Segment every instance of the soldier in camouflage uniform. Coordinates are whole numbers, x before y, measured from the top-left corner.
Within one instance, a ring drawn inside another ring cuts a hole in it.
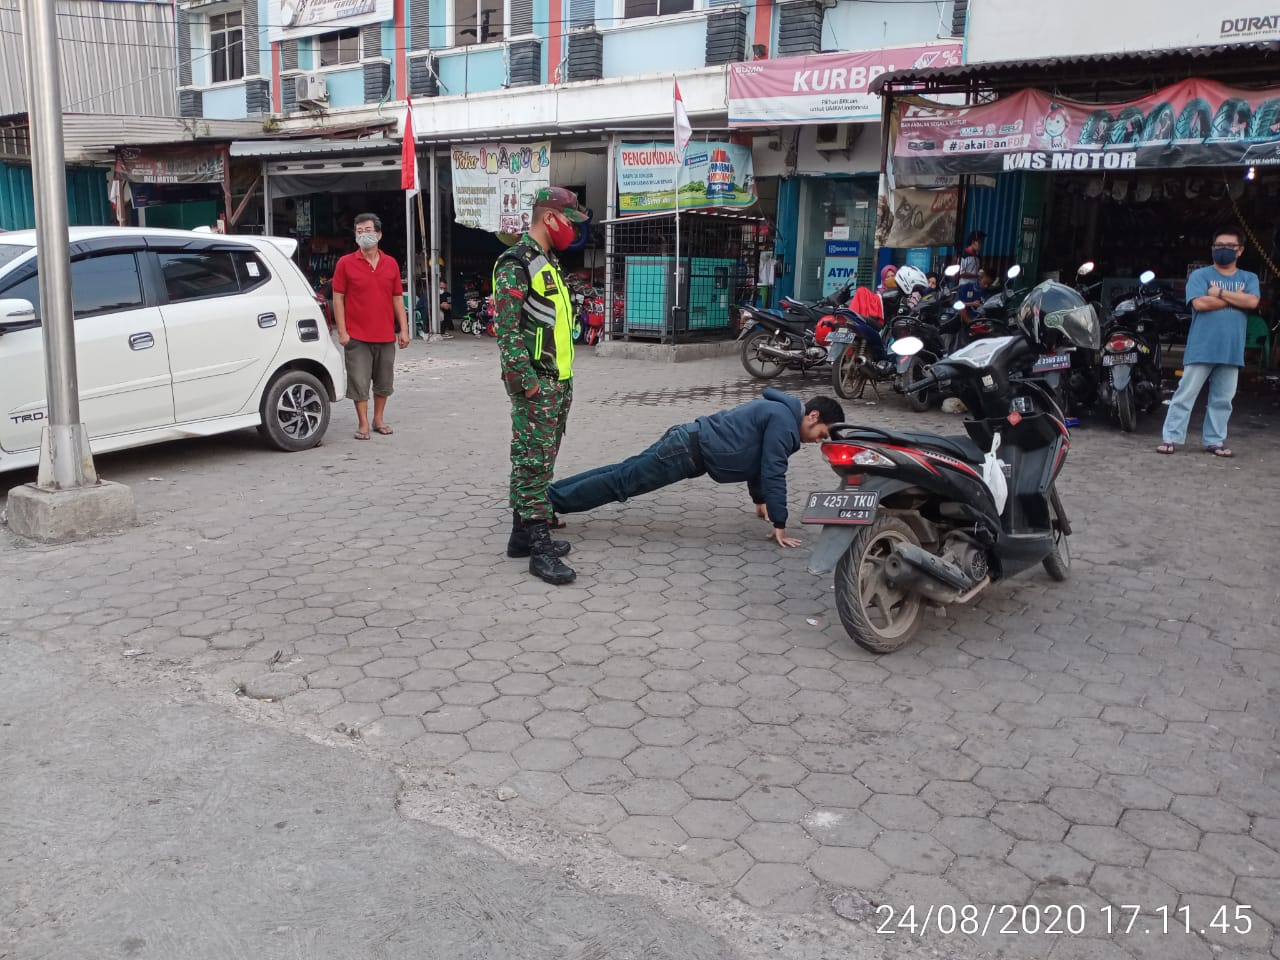
[[[495,317],[503,381],[512,404],[510,503],[514,520],[506,554],[511,557],[528,557],[530,573],[551,584],[571,583],[577,574],[561,559],[569,553],[569,544],[549,537],[552,514],[547,492],[572,399],[573,308],[569,289],[562,276],[554,250],[564,250],[577,238],[574,225],[588,219],[572,190],[550,186],[537,192],[529,228],[517,243],[496,260],[493,278]]]

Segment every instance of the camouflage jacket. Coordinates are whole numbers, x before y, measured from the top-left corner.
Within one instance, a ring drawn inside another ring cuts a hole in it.
[[[508,392],[514,396],[536,385],[539,376],[565,380],[572,371],[561,366],[571,366],[572,343],[559,341],[571,339],[571,306],[568,317],[559,317],[555,302],[562,297],[568,303],[568,291],[561,277],[559,263],[553,252],[546,252],[526,233],[517,244],[501,255],[495,265],[493,277],[495,320],[503,381]],[[535,285],[530,276],[538,276]]]

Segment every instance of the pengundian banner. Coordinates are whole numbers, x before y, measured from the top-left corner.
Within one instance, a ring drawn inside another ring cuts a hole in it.
[[[963,44],[949,41],[938,44],[909,46],[857,52],[840,52],[737,63],[730,66],[728,113],[730,127],[881,120],[881,98],[868,92],[868,84],[882,74],[904,69],[936,68],[958,65],[962,62]]]
[[[535,195],[538,189],[550,185],[551,149],[549,140],[525,144],[490,143],[457,145],[451,151],[452,180],[456,221],[462,225],[491,232],[518,236],[528,229]]]
[[[958,108],[914,97],[901,100],[895,111],[894,171],[909,174],[971,174],[1018,170],[1069,171],[1146,169],[1232,165],[1280,165],[1280,88],[1245,90],[1195,78],[1166,87],[1140,99],[1116,103],[1087,103],[1055,97],[1037,89],[1027,89],[987,104]]]
[[[731,143],[691,141],[686,148],[679,186],[679,210],[717,207],[741,209],[754,205],[756,198],[751,147]],[[624,143],[619,147],[616,160],[618,185],[618,212],[620,216],[676,210],[676,151],[673,143]]]

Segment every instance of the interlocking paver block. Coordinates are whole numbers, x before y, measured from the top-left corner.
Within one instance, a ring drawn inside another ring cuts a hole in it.
[[[875,854],[865,850],[827,847],[820,850],[810,858],[808,865],[813,874],[823,880],[859,891],[874,891],[890,876],[891,868]]]
[[[703,800],[694,799],[675,815],[675,819],[691,837],[732,840],[741,834],[751,822],[750,818],[734,803],[727,801]]]
[[[589,757],[583,757],[565,769],[564,774],[566,781],[574,790],[589,794],[614,794],[635,780],[630,770],[617,760]]]
[[[738,843],[759,862],[778,863],[804,863],[819,845],[800,827],[793,824],[758,823],[752,825],[738,837]]]
[[[669,780],[645,779],[631,784],[616,794],[619,801],[629,814],[639,815],[672,816],[685,806],[690,800],[690,796],[680,784]]]
[[[1149,848],[1119,828],[1087,825],[1072,825],[1064,842],[1090,860],[1098,863],[1134,867],[1144,864],[1150,852]]]
[[[889,865],[897,869],[920,874],[942,874],[955,857],[955,853],[929,834],[916,831],[905,831],[893,830],[882,833],[870,849]]]

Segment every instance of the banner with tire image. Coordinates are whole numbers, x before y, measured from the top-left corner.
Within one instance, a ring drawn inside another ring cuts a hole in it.
[[[1026,89],[986,104],[960,108],[910,96],[900,99],[893,159],[895,171],[913,175],[994,173],[1015,170],[1049,171],[1186,168],[1204,166],[1280,166],[1280,88],[1245,90],[1210,81],[1193,79],[1171,85],[1138,100],[1116,103],[1087,103],[1053,96],[1041,90]]]

